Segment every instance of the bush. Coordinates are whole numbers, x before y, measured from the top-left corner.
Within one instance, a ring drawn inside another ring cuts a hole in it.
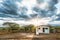
[[[24,28],[25,32],[31,32],[31,33],[35,32],[35,26],[31,24],[29,26],[28,24],[25,28],[24,26],[25,30]]]

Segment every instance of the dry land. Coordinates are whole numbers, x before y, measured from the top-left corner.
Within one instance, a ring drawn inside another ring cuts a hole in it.
[[[8,34],[0,35],[0,40],[60,40],[60,33],[56,33],[44,34],[36,35],[33,33],[10,33],[12,34]]]

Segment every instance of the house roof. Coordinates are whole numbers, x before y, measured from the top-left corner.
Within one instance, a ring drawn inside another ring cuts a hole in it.
[[[36,27],[43,27],[41,26],[50,27],[47,25],[39,25]]]

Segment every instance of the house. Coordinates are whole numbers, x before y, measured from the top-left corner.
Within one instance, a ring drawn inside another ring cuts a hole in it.
[[[38,36],[41,32],[42,33],[48,34],[50,31],[49,27],[47,26],[49,25],[40,25],[36,27],[36,33]]]

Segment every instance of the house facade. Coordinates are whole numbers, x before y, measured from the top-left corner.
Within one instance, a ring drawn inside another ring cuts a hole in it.
[[[41,33],[45,33],[46,34],[50,33],[50,30],[48,26],[46,25],[40,25],[36,27],[36,34],[39,35]]]

